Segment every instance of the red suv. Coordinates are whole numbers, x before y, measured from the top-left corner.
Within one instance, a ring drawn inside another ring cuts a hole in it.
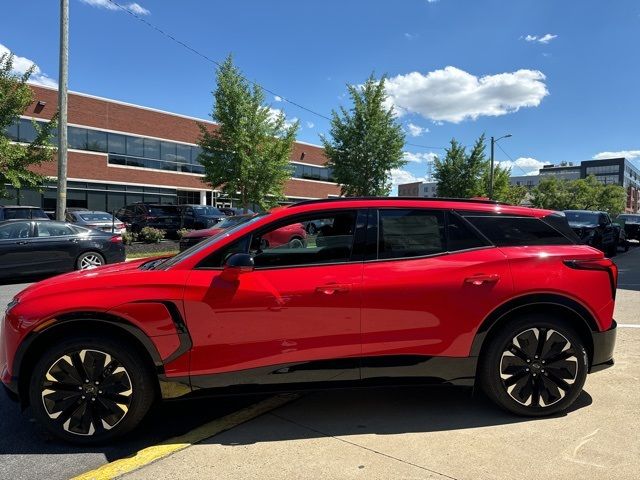
[[[612,365],[616,326],[613,316],[617,267],[598,250],[580,244],[563,216],[547,211],[472,200],[366,198],[310,201],[258,215],[171,258],[137,261],[59,276],[33,285],[17,295],[7,307],[0,345],[0,373],[7,390],[24,404],[31,404],[35,417],[55,435],[76,442],[104,441],[125,433],[138,424],[156,399],[182,397],[204,392],[243,393],[387,383],[478,385],[499,405],[516,414],[536,416],[551,414],[568,408],[581,392],[587,374]],[[323,227],[299,246],[265,244],[264,238],[283,227],[321,220]]]

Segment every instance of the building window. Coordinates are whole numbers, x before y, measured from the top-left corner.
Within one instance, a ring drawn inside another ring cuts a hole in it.
[[[120,134],[108,133],[108,152],[118,154],[126,154],[125,136]]]

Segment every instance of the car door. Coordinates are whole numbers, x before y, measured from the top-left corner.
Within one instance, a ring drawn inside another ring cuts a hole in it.
[[[33,236],[33,222],[29,221],[12,221],[0,225],[0,272],[3,277],[30,273],[38,268],[39,258],[33,255],[32,248],[28,241]]]
[[[367,250],[374,252],[365,262],[363,271],[362,324],[363,357],[362,379],[386,376],[426,376],[422,362],[432,356],[464,357],[468,356],[475,329],[485,315],[507,298],[512,289],[508,265],[504,254],[476,233],[465,220],[451,213],[439,210],[398,208],[372,211],[370,215]]]
[[[318,214],[278,222],[247,235],[217,251],[192,272],[185,287],[185,302],[186,320],[194,343],[191,360],[192,385],[197,388],[239,385],[272,385],[277,384],[359,380],[361,283],[363,263],[357,249],[362,245],[366,215],[353,210],[340,210],[331,214],[339,227],[321,237],[308,238],[306,244],[298,244],[293,248],[286,244],[275,247],[265,246],[262,237],[271,235],[275,230],[313,218]],[[256,265],[252,272],[243,273],[234,281],[225,280],[222,267],[227,257],[236,252],[250,252]]]
[[[29,241],[32,246],[33,253],[41,259],[41,265],[49,271],[61,272],[74,270],[75,266],[75,261],[78,254],[80,238],[76,231],[69,225],[63,222],[51,221],[37,221],[35,224],[35,236]]]

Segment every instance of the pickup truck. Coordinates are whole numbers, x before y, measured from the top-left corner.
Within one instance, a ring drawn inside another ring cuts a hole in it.
[[[609,257],[615,256],[619,246],[623,247],[626,252],[629,248],[625,231],[619,224],[612,222],[608,213],[600,211],[578,210],[565,210],[564,213],[570,226],[584,244],[590,245],[602,251]]]

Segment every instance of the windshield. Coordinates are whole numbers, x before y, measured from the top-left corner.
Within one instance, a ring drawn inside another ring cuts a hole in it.
[[[598,213],[593,212],[579,211],[564,211],[565,215],[569,223],[581,223],[598,224]]]
[[[171,215],[178,215],[178,208],[175,206],[150,206],[148,209],[150,215],[154,216]]]
[[[193,207],[193,209],[198,215],[209,216],[225,216],[221,211],[214,207],[206,206],[195,206],[197,207]]]
[[[207,248],[211,245],[232,234],[238,230],[253,223],[269,214],[269,212],[264,212],[264,213],[248,216],[242,216],[242,221],[238,222],[234,225],[227,228],[220,229],[220,231],[207,239],[198,243],[190,248],[172,257],[161,263],[154,265],[154,268],[166,269],[178,263],[184,259],[205,248]],[[240,217],[233,217],[234,219],[238,219]]]
[[[112,221],[113,218],[111,214],[104,212],[102,213],[86,213],[78,214],[78,215],[82,220],[87,221]]]
[[[5,219],[25,219],[32,218],[37,219],[41,218],[48,219],[47,215],[43,211],[38,209],[20,208],[14,209],[8,207],[5,211]]]

